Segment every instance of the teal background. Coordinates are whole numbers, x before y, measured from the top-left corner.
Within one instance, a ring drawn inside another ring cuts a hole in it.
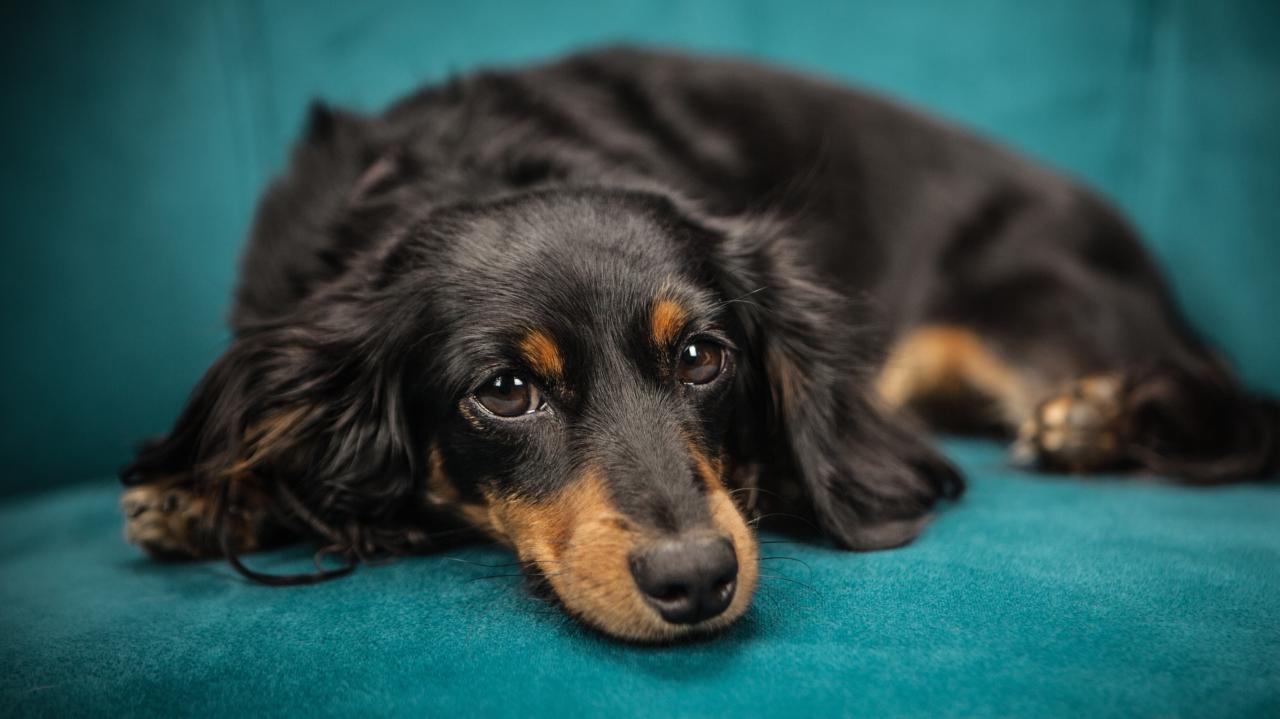
[[[973,479],[967,499],[941,515],[918,542],[901,550],[859,555],[806,544],[765,543],[763,581],[744,620],[713,641],[676,647],[631,647],[600,638],[529,595],[505,552],[483,546],[362,569],[349,578],[314,587],[279,589],[245,583],[220,561],[167,567],[147,560],[118,540],[117,491],[107,483],[66,489],[0,507],[0,704],[15,716],[181,716],[628,717],[958,717],[1216,717],[1273,719],[1280,714],[1280,634],[1275,623],[1280,594],[1280,494],[1275,486],[1238,486],[1210,492],[1128,480],[1033,477],[1007,470],[996,446],[953,442],[947,448]],[[277,572],[306,570],[303,552],[280,552],[249,559],[255,567]]]
[[[256,196],[281,167],[308,101],[315,97],[370,111],[418,85],[480,64],[524,61],[602,42],[626,40],[740,53],[816,70],[877,88],[968,124],[1087,180],[1124,208],[1150,239],[1188,313],[1224,350],[1252,386],[1280,392],[1280,281],[1280,41],[1280,4],[1273,0],[1026,3],[1012,0],[894,2],[856,1],[670,0],[399,2],[266,2],[259,0],[6,3],[0,30],[4,74],[0,142],[0,305],[3,309],[0,421],[0,492],[29,490],[112,473],[139,438],[165,431],[192,385],[226,342],[223,324],[238,255]]]
[[[506,552],[484,546],[362,570],[346,580],[310,588],[275,590],[245,583],[220,562],[156,565],[122,542],[112,473],[138,438],[165,430],[190,388],[227,340],[223,324],[237,256],[257,194],[279,168],[312,96],[371,111],[419,84],[485,63],[516,62],[618,39],[755,55],[875,87],[975,127],[1088,181],[1124,208],[1144,232],[1188,313],[1258,389],[1280,392],[1280,41],[1280,2],[1028,2],[1009,0],[891,2],[640,1],[297,2],[159,1],[4,3],[0,23],[3,87],[0,142],[0,463],[0,660],[0,713],[39,716],[227,715],[582,716],[1280,716],[1280,487],[1274,484],[1200,491],[1143,480],[1059,478],[1008,471],[993,445],[963,442],[945,446],[971,476],[972,491],[907,549],[861,556],[801,544],[764,544],[766,581],[747,619],[715,642],[644,650],[600,639],[529,597],[515,578]],[[251,558],[272,572],[305,567],[299,550]]]

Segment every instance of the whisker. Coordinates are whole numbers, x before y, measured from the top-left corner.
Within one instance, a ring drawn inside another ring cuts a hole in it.
[[[760,515],[747,522],[748,525],[758,526],[760,522],[766,519],[778,517],[794,519],[808,526],[816,531],[821,532],[820,528],[811,521],[799,515],[777,512]]]
[[[477,581],[506,578],[530,578],[558,576],[562,573],[519,573],[497,574],[471,578],[467,580],[468,583]]]
[[[458,557],[442,557],[443,560],[488,568],[503,568],[519,566],[523,563],[518,561],[512,562],[493,564],[476,561]]]
[[[450,557],[440,557],[444,560],[487,568],[503,568],[524,566],[531,563],[529,562],[518,560],[510,562],[493,564],[459,557]],[[535,561],[538,564],[561,563],[559,560],[547,559],[539,559]]]
[[[473,577],[467,580],[468,583],[478,581],[507,578],[514,578],[518,577],[522,579],[525,575],[522,573],[510,573],[506,574],[498,574]]]
[[[755,492],[763,494],[767,494],[781,498],[779,493],[769,490],[757,487],[742,487],[733,489],[728,492],[731,496],[740,492]]]
[[[740,295],[740,296],[723,301],[712,306],[712,311],[719,310],[728,305],[737,303],[754,304],[747,299],[760,292],[768,290],[768,286],[763,286]]]
[[[778,560],[795,562],[805,567],[805,569],[812,573],[812,567],[806,562],[798,558],[783,556],[770,556],[768,557],[761,557],[757,560],[763,562],[763,561]]]

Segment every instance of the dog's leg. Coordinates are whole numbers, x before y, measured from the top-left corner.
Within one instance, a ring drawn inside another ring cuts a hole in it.
[[[1052,353],[1028,350],[1052,345],[1052,337],[1031,337],[991,341],[972,329],[957,325],[926,325],[907,334],[892,350],[878,378],[878,392],[890,407],[918,414],[931,425],[953,431],[984,431],[1015,437],[1010,456],[1016,465],[1049,471],[1080,473],[1141,469],[1201,484],[1264,476],[1280,465],[1280,408],[1272,401],[1254,397],[1241,390],[1224,368],[1205,355],[1197,359],[1189,353],[1171,353],[1171,358],[1099,371],[1078,370],[1062,344]],[[1037,362],[1046,355],[1056,358],[1054,362]]]
[[[236,553],[251,551],[262,546],[270,528],[270,502],[258,489],[241,486],[220,516],[221,497],[214,492],[200,490],[183,477],[169,477],[128,488],[121,497],[120,506],[125,518],[125,538],[155,556],[165,558],[192,558],[222,556],[223,552],[223,533],[226,538],[227,548]]]
[[[1081,473],[1141,469],[1195,483],[1213,483],[1264,476],[1280,465],[1280,408],[1274,402],[1244,393],[1221,366],[1209,358],[1187,359],[1188,355],[1100,372],[1063,371],[1070,363],[1036,364],[1037,352],[1012,353],[1012,358],[994,348],[1011,344],[986,341],[977,331],[957,326],[929,325],[910,333],[894,347],[879,377],[878,388],[887,405],[919,413],[933,425],[952,430],[990,430],[1016,437],[1010,452],[1014,464],[1043,470]],[[1045,341],[1028,338],[1028,344]]]
[[[878,378],[878,391],[892,408],[911,410],[933,426],[953,431],[983,431],[1007,436],[1018,435],[1010,455],[1018,465],[1078,472],[1100,470],[1114,466],[1121,460],[1122,404],[1120,397],[1124,380],[1117,374],[1103,374],[1054,384],[1034,367],[1017,366],[974,330],[956,325],[928,325],[913,331],[895,345]]]
[[[955,234],[938,258],[939,271],[919,314],[890,350],[880,378],[880,392],[890,404],[920,411],[941,404],[948,410],[946,429],[967,429],[966,422],[1017,437],[1013,456],[1019,463],[1053,471],[1092,472],[1120,469],[1140,469],[1198,484],[1261,477],[1280,465],[1280,407],[1241,388],[1182,318],[1157,269],[1131,230],[1103,204],[1082,195],[1048,202],[1034,199],[990,204]],[[913,287],[908,283],[890,283],[890,287]]]
[[[1017,427],[1033,412],[1043,391],[1033,373],[1021,371],[976,331],[959,325],[931,324],[915,329],[897,342],[884,363],[877,379],[877,390],[883,401],[892,409],[909,409],[933,426],[955,431],[991,431],[1004,434]]]

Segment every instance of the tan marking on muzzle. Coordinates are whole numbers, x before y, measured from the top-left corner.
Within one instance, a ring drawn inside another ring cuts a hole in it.
[[[718,626],[728,625],[747,610],[758,582],[758,545],[746,522],[741,508],[734,502],[726,484],[726,463],[723,459],[706,455],[695,442],[687,439],[690,454],[701,478],[708,490],[708,503],[713,526],[728,535],[733,544],[738,562],[737,586],[733,600],[724,613],[710,621],[726,620]]]
[[[569,613],[608,634],[628,640],[655,641],[725,627],[746,611],[757,581],[757,549],[751,533],[722,483],[716,478],[707,500],[714,527],[731,538],[739,561],[738,587],[732,605],[721,615],[693,626],[667,623],[643,598],[631,574],[629,559],[633,550],[656,537],[639,528],[613,505],[600,470],[588,469],[550,499],[534,500],[490,494],[487,521],[493,535],[511,545],[521,561],[531,563],[546,579]],[[704,457],[701,464],[709,470],[714,466]]]

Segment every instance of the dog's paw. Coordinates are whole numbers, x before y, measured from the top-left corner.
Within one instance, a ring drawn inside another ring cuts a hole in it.
[[[1032,417],[1023,424],[1011,451],[1011,458],[1016,464],[1052,470],[1074,472],[1088,472],[1104,470],[1120,464],[1124,460],[1123,413],[1122,395],[1124,388],[1123,380],[1117,375],[1097,375],[1075,381],[1064,392],[1041,403]]]
[[[125,518],[125,536],[128,541],[141,547],[154,556],[164,558],[188,558],[217,556],[223,553],[218,532],[215,501],[188,488],[161,484],[149,484],[130,488],[121,497],[120,506]],[[257,548],[267,514],[265,506],[236,506],[225,518],[228,540],[232,549],[237,552],[250,551]]]

